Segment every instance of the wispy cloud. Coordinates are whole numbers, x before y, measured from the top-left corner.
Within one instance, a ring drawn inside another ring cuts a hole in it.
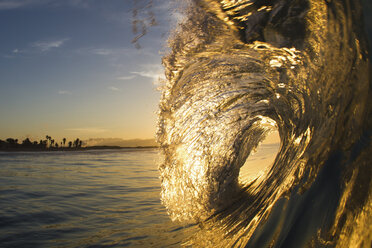
[[[60,90],[59,89],[58,94],[63,95],[72,95],[72,92],[64,90]]]
[[[34,5],[50,3],[56,0],[1,0],[0,3],[0,10],[13,9],[21,8]]]
[[[20,1],[10,0],[8,1],[1,1],[0,4],[0,9],[3,10],[8,9],[12,9],[19,8],[30,4],[26,1]]]
[[[89,4],[88,0],[68,0],[64,1],[56,0],[0,0],[0,10],[13,9],[22,8],[30,6],[48,4],[55,6],[65,5],[69,5],[73,7],[82,8],[88,8]]]
[[[128,80],[132,79],[136,77],[135,75],[131,75],[129,76],[125,76],[117,77],[118,80]]]
[[[84,127],[82,128],[69,128],[64,130],[67,131],[78,132],[83,133],[101,133],[109,131],[107,129],[91,127]]]
[[[114,54],[114,51],[111,49],[99,48],[97,49],[92,49],[91,51],[93,54],[105,56],[109,55]]]
[[[41,50],[41,51],[45,52],[50,50],[54,48],[58,48],[62,46],[65,42],[69,40],[70,39],[66,38],[64,39],[55,40],[49,41],[41,41],[35,42],[31,45],[34,47]]]
[[[137,72],[135,71],[130,73],[134,74],[144,77],[154,79],[156,80],[160,78],[158,77],[161,77],[161,73],[154,71],[139,71]]]
[[[132,54],[134,52],[130,49],[126,48],[92,48],[87,50],[89,51],[89,52],[96,55],[105,56],[112,56],[110,55],[116,56],[120,56]]]
[[[145,70],[139,71],[134,71],[130,72],[130,73],[143,77],[150,78],[156,80],[164,78],[164,72],[160,65],[148,65],[143,67],[145,67]]]
[[[143,65],[142,67],[146,68],[145,69],[140,71],[133,71],[129,73],[134,74],[143,77],[149,78],[155,81],[154,82],[154,83],[159,82],[157,81],[165,79],[164,75],[164,71],[162,67],[160,65],[156,64],[152,64],[148,65]]]
[[[109,86],[108,89],[112,91],[122,91],[118,88],[113,86]]]
[[[17,49],[14,49],[7,54],[1,55],[4,59],[5,58],[11,59],[15,58],[20,54],[24,51],[22,51],[20,50],[16,48]]]

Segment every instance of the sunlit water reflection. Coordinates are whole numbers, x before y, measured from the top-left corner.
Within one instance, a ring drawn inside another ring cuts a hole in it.
[[[150,246],[155,247],[168,247],[179,246],[185,231],[181,226],[171,222],[159,199],[160,185],[157,168],[158,151],[154,149],[139,150],[130,149],[124,150],[69,152],[44,152],[0,153],[0,247],[123,247],[127,246],[134,247]]]

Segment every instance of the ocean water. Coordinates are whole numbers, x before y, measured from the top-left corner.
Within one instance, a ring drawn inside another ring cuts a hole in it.
[[[0,247],[179,247],[184,237],[184,227],[176,223],[171,222],[160,200],[160,183],[157,165],[159,158],[157,149],[126,149],[122,150],[114,150],[43,152],[0,152]]]

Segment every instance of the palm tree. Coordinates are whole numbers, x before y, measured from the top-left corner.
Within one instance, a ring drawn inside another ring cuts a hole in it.
[[[74,146],[77,148],[78,147],[80,142],[79,138],[77,138],[74,142]]]
[[[72,141],[69,141],[68,144],[69,148],[73,147],[72,146]]]
[[[66,140],[66,138],[63,138],[63,146],[65,146]]]
[[[26,138],[26,139],[22,141],[22,145],[25,146],[31,146],[32,144],[32,143],[29,138]]]
[[[8,138],[7,140],[6,138],[7,143],[11,146],[16,146],[17,144],[17,140],[12,138]]]
[[[46,148],[47,144],[47,140],[40,140],[39,145],[40,147],[45,148]]]
[[[51,136],[46,135],[47,145],[48,148],[48,140],[49,142],[51,140]]]

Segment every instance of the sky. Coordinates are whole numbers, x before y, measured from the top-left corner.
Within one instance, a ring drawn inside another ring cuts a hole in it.
[[[48,135],[60,141],[64,136],[69,140],[79,137],[80,139],[97,138],[147,139],[153,138],[156,130],[156,114],[160,93],[157,89],[157,79],[162,76],[161,57],[164,53],[166,41],[169,31],[170,15],[169,7],[166,0],[155,0],[151,9],[155,14],[157,25],[150,28],[145,36],[138,41],[142,48],[138,49],[131,42],[135,36],[132,29],[133,9],[140,9],[147,1],[138,1],[135,8],[133,0],[112,0],[108,1],[92,0],[0,0],[0,139],[13,138],[23,139],[28,137],[35,141]],[[139,13],[148,17],[143,10]]]

